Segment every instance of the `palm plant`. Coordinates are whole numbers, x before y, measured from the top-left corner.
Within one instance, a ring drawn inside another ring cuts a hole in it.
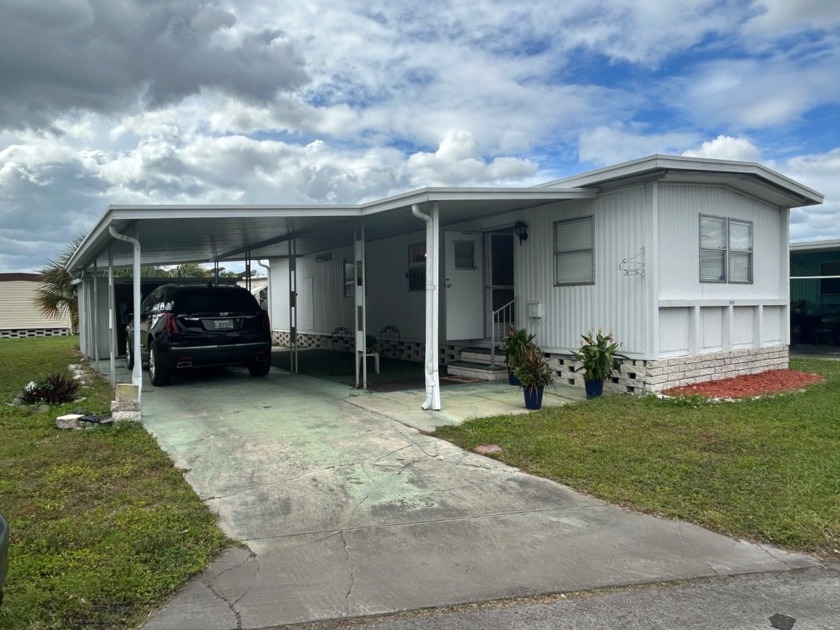
[[[42,283],[35,295],[35,303],[41,313],[47,317],[58,318],[68,313],[71,321],[71,333],[77,333],[79,321],[77,295],[76,287],[71,283],[73,279],[65,267],[70,258],[84,239],[84,235],[77,235],[66,247],[56,259],[49,260],[47,266],[39,271]]]
[[[619,359],[623,357],[617,351],[620,345],[615,340],[612,333],[604,334],[599,330],[595,332],[591,331],[581,336],[581,344],[579,350],[571,353],[574,359],[581,362],[580,366],[573,369],[583,371],[585,380],[594,381],[605,381],[610,377],[613,371],[619,368]]]

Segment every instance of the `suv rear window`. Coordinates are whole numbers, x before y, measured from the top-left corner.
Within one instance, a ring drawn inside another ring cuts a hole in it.
[[[184,291],[180,291],[174,296],[172,309],[173,313],[208,313],[227,312],[250,313],[261,310],[253,296],[244,290],[220,290],[203,288]]]

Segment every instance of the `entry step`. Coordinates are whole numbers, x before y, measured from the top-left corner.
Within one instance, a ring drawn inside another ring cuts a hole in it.
[[[463,360],[449,363],[446,367],[449,375],[465,377],[491,381],[496,380],[504,380],[508,378],[508,371],[506,366],[502,365],[497,365],[492,367],[487,363],[480,363]]]
[[[460,355],[461,361],[479,364],[490,365],[491,361],[491,354],[489,348],[469,347],[461,350]],[[494,357],[496,366],[504,366],[504,362],[505,356],[503,351],[497,350]]]

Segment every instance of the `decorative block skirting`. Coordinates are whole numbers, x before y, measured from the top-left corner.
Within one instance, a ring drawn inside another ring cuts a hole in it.
[[[609,381],[605,383],[605,391],[619,393],[653,393],[675,387],[780,369],[787,369],[789,353],[786,344],[762,348],[753,348],[655,360],[621,359],[619,370],[614,371]],[[547,355],[554,363],[561,383],[584,387],[583,372],[572,372],[581,365],[569,356],[559,355]]]
[[[66,336],[70,335],[70,328],[38,328],[36,329],[20,329],[0,330],[0,339],[21,339],[26,338]]]
[[[310,349],[333,350],[330,335],[321,333],[299,333],[297,335],[298,350]],[[401,359],[421,363],[425,361],[425,342],[406,340],[402,340],[399,346],[402,350]],[[460,351],[469,345],[465,343],[458,345],[447,344],[440,347],[439,356],[439,364],[443,365],[460,360]],[[290,336],[289,332],[274,330],[272,334],[272,341],[275,346],[284,347],[289,347]],[[348,352],[352,351],[352,340],[348,340],[340,349]]]

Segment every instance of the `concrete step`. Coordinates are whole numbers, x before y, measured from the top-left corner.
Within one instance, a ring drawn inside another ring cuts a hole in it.
[[[467,362],[490,365],[491,357],[490,350],[486,348],[479,348],[472,347],[468,348],[464,348],[460,353],[460,359]],[[495,354],[495,364],[503,366],[505,356],[503,352],[497,351]]]
[[[451,375],[491,381],[500,380],[506,380],[508,376],[507,366],[499,365],[492,367],[486,364],[467,361],[458,361],[447,364],[447,373]]]

